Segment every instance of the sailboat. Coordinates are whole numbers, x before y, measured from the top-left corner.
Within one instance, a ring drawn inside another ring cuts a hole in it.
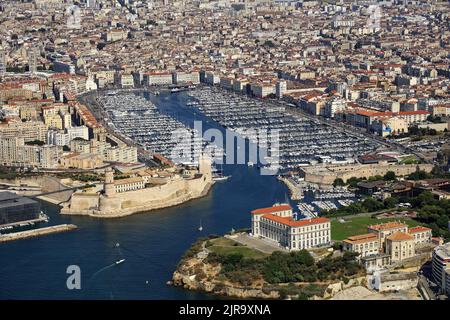
[[[200,225],[198,229],[200,231],[204,230],[203,229],[202,224],[200,219]]]

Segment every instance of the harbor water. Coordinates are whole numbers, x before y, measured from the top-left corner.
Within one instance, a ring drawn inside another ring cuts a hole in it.
[[[173,207],[116,219],[97,219],[79,216],[60,216],[58,206],[42,202],[42,210],[51,217],[47,226],[66,223],[78,225],[78,229],[73,231],[0,244],[0,299],[213,299],[217,297],[166,285],[183,254],[198,237],[214,234],[222,234],[231,230],[250,227],[250,211],[258,207],[269,206],[276,202],[284,202],[288,193],[287,188],[273,176],[260,175],[257,166],[237,165],[228,164],[223,166],[224,175],[232,175],[228,181],[217,182],[207,196]],[[187,99],[185,92],[175,94],[163,93],[157,96],[145,94],[162,112],[170,115],[187,125],[192,126],[194,120],[203,120],[204,129],[218,126],[214,122],[201,116],[192,109],[185,106]],[[67,290],[66,282],[69,275],[66,271],[69,265],[78,265],[81,271],[81,290]],[[114,264],[118,259],[126,259],[122,264]],[[198,230],[201,221],[203,232]]]

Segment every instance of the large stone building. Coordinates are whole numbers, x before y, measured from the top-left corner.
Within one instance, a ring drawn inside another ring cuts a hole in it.
[[[390,254],[392,262],[402,261],[402,260],[410,258],[415,256],[415,244],[413,236],[404,232],[398,231],[391,235],[386,238],[386,252]]]
[[[252,220],[252,236],[259,238],[268,239],[289,250],[298,250],[321,246],[325,246],[329,244],[331,239],[331,235],[330,220],[326,218],[319,218],[298,220],[294,219],[292,209],[288,204],[276,205],[271,207],[256,209],[251,212]]]
[[[368,226],[368,234],[358,235],[349,237],[342,242],[343,250],[355,252],[359,253],[359,257],[367,269],[372,271],[397,262],[414,257],[416,254],[416,247],[431,243],[432,239],[431,229],[426,227],[420,226],[409,228],[406,224],[396,221],[395,221]]]
[[[199,168],[189,176],[185,177],[178,174],[174,175],[160,184],[146,186],[143,178],[139,177],[115,181],[113,171],[110,167],[105,170],[105,178],[104,187],[101,192],[87,190],[75,192],[61,210],[61,214],[69,214],[88,215],[98,217],[117,217],[129,215],[138,212],[147,211],[177,205],[192,199],[206,195],[213,183],[211,171],[211,159],[202,155],[199,160]]]
[[[429,172],[433,169],[433,164],[410,164],[412,165],[404,164],[397,164],[389,163],[385,161],[380,162],[375,164],[363,164],[341,165],[334,165],[312,166],[301,168],[305,176],[305,181],[312,183],[323,184],[332,184],[338,178],[342,179],[344,182],[353,177],[361,178],[379,175],[383,176],[389,171],[393,172],[398,176],[404,176],[412,173],[418,170]]]
[[[88,169],[92,169],[102,167],[104,164],[100,155],[96,154],[87,153],[71,152],[71,153],[64,155],[60,158],[60,163],[61,167],[65,168]]]

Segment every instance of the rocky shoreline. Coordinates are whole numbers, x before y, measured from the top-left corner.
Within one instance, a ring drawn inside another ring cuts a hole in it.
[[[187,290],[198,291],[232,298],[253,299],[277,299],[281,297],[277,291],[266,291],[261,287],[245,287],[235,285],[216,279],[220,270],[220,267],[215,267],[209,264],[203,263],[202,259],[194,258],[183,261],[173,274],[172,280],[167,283],[170,285],[182,287]],[[211,278],[202,278],[197,274],[191,273],[199,265],[203,272],[213,275]]]
[[[208,250],[204,244],[209,240],[205,240],[200,243],[195,243],[191,249],[197,245],[197,250],[193,256],[183,258],[180,262],[173,274],[172,279],[166,283],[173,286],[182,287],[187,290],[198,291],[210,294],[218,295],[229,298],[250,299],[295,299],[295,295],[291,295],[281,292],[293,286],[300,288],[305,286],[314,285],[322,286],[324,289],[323,294],[315,295],[309,298],[314,300],[329,299],[338,293],[352,287],[364,285],[366,281],[366,276],[362,276],[351,278],[345,284],[343,281],[302,283],[282,283],[274,285],[269,284],[262,280],[248,286],[244,286],[231,282],[225,278],[220,273],[222,266],[219,264],[213,264],[209,263],[205,260],[208,255]]]

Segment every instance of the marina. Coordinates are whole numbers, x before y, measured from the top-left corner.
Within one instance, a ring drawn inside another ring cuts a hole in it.
[[[272,156],[279,158],[279,168],[282,172],[306,165],[311,165],[323,161],[334,163],[352,163],[357,156],[374,150],[379,146],[378,142],[368,139],[357,133],[350,135],[344,132],[323,124],[316,120],[312,120],[288,114],[283,106],[264,100],[260,100],[222,90],[212,87],[200,87],[187,93],[192,99],[187,103],[188,107],[193,108],[220,124],[224,127],[261,146],[266,149],[268,154],[265,159],[258,159],[259,165],[271,166],[271,163],[264,163]],[[274,133],[279,133],[279,144],[276,149],[271,147],[271,138]],[[259,132],[267,132],[267,136],[263,136]],[[253,162],[249,162],[250,167]]]
[[[171,160],[177,164],[195,165],[198,157],[201,151],[206,152],[211,155],[213,159],[222,158],[224,154],[222,149],[213,144],[209,144],[202,140],[201,134],[194,128],[190,128],[179,121],[174,116],[161,113],[153,102],[142,96],[131,93],[124,92],[119,94],[110,95],[110,94],[100,97],[99,101],[108,116],[105,120],[108,126],[123,136],[130,138],[137,144],[153,154],[159,154]]]

